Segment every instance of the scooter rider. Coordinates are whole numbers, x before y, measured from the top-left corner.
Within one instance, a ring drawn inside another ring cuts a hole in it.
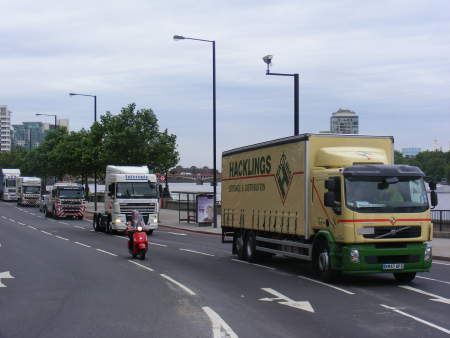
[[[134,247],[133,246],[133,235],[134,231],[136,231],[139,226],[143,227],[145,224],[144,220],[142,216],[139,212],[138,210],[133,210],[132,213],[132,217],[130,222],[128,222],[128,234],[130,241],[130,248]]]

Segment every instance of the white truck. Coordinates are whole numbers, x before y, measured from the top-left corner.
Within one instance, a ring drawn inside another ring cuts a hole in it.
[[[18,205],[38,207],[39,205],[41,193],[41,179],[37,177],[18,177],[16,180],[16,185],[17,203]]]
[[[45,200],[44,212],[46,217],[52,216],[56,218],[61,217],[67,218],[68,217],[73,217],[79,219],[83,219],[85,211],[84,196],[84,192],[83,187],[79,184],[68,182],[57,182],[52,188],[51,195],[48,195]]]
[[[0,196],[2,200],[7,201],[17,201],[16,188],[16,180],[21,174],[20,169],[0,169]]]
[[[159,192],[157,178],[155,174],[150,174],[147,166],[122,166],[108,165],[106,169],[105,184],[105,211],[94,213],[93,223],[95,231],[104,231],[108,233],[123,232],[127,229],[127,222],[131,220],[132,211],[135,210],[139,211],[145,222],[144,230],[149,234],[158,228],[159,218]]]

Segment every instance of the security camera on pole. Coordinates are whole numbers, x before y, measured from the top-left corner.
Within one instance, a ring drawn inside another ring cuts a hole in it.
[[[294,77],[294,135],[299,135],[299,74],[297,73],[292,74],[282,73],[271,73],[269,68],[271,64],[273,57],[273,55],[267,55],[263,57],[263,60],[267,65],[266,75],[285,76],[290,76]]]

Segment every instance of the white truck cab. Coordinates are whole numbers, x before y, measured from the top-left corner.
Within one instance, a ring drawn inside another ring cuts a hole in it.
[[[96,214],[94,218],[94,227],[96,231],[102,230],[109,233],[126,231],[127,226],[127,222],[131,220],[131,215],[133,210],[138,210],[143,217],[145,223],[144,230],[150,234],[158,228],[159,218],[159,192],[157,178],[155,174],[150,174],[147,166],[122,166],[108,165],[106,169],[105,184],[105,210],[103,214],[101,213]]]
[[[16,188],[16,180],[21,174],[20,169],[0,169],[0,196],[2,200],[7,201],[17,201]]]
[[[33,206],[35,207],[39,205],[41,193],[41,179],[37,177],[18,177],[16,180],[16,185],[17,203],[18,205]]]

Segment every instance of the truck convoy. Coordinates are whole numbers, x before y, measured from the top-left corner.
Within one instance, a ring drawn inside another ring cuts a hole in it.
[[[131,215],[133,210],[138,210],[143,217],[145,223],[144,230],[149,234],[158,228],[159,216],[159,192],[156,174],[150,174],[147,166],[122,166],[108,165],[106,169],[105,184],[105,211],[94,214],[94,229],[97,231],[104,231],[108,233],[123,232],[127,229],[127,222],[131,220]]]
[[[37,177],[18,177],[16,180],[16,186],[17,204],[25,206],[35,206],[33,207],[39,206],[39,203],[41,195],[41,179]]]
[[[67,182],[56,183],[52,188],[51,193],[45,200],[44,212],[46,217],[50,217],[51,216],[56,218],[61,217],[65,218],[72,217],[79,219],[83,219],[85,211],[84,196],[84,192],[83,187],[79,184]]]
[[[316,274],[324,281],[332,281],[340,273],[357,274],[380,273],[392,273],[399,282],[410,282],[417,272],[429,271],[432,261],[431,245],[432,229],[429,203],[424,181],[424,173],[417,167],[393,164],[393,138],[355,135],[303,134],[225,151],[222,158],[222,227],[224,234],[233,235],[233,253],[243,260],[254,261],[263,256],[282,255],[311,261]],[[434,183],[430,182],[432,207],[438,204]]]
[[[2,200],[7,201],[17,201],[16,188],[16,180],[20,175],[20,169],[0,169],[0,196]]]

